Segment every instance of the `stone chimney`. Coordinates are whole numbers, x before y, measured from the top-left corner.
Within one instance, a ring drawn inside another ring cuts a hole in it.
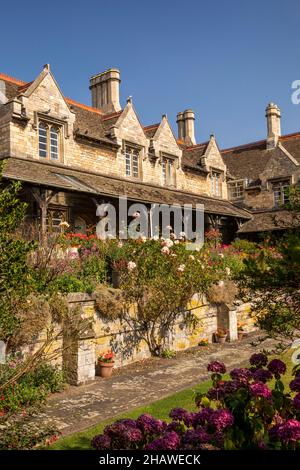
[[[116,112],[121,110],[119,95],[120,73],[118,69],[109,69],[109,70],[91,77],[90,82],[90,87],[92,98],[92,107],[98,108],[102,110],[106,113]]]
[[[192,145],[196,145],[194,126],[195,117],[194,112],[190,109],[189,109],[182,112],[177,113],[178,135],[179,140],[183,140],[186,144]]]
[[[279,138],[281,135],[281,125],[280,123],[281,115],[279,107],[275,104],[271,102],[268,105],[266,109],[267,127],[267,149],[272,149],[276,147],[278,143]]]

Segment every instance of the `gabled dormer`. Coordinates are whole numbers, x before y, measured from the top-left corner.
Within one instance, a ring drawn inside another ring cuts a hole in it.
[[[13,118],[11,124],[11,131],[15,138],[11,140],[10,156],[37,158],[43,161],[50,161],[63,163],[65,158],[65,145],[66,139],[73,135],[73,126],[75,119],[75,115],[71,110],[56,81],[50,70],[49,64],[46,64],[37,78],[33,81],[22,85],[18,88],[17,95],[14,99],[14,103],[20,103],[21,112],[19,121],[23,117],[22,128],[19,123]],[[23,136],[21,147],[17,138],[21,131]]]

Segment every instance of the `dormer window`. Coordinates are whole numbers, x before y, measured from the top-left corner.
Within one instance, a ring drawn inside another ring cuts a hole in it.
[[[211,184],[211,195],[214,196],[221,196],[221,190],[222,186],[221,173],[214,171],[212,171],[210,176]]]
[[[242,180],[238,181],[233,181],[228,183],[229,195],[229,199],[239,199],[243,198],[244,194],[244,181]]]
[[[60,142],[61,128],[54,124],[49,124],[40,120],[38,129],[39,141],[39,157],[46,158],[52,160],[60,160]]]
[[[125,148],[125,172],[126,176],[131,177],[138,178],[140,173],[139,164],[139,158],[140,150],[137,148],[126,145]]]
[[[283,180],[277,181],[272,183],[272,188],[273,190],[275,207],[279,207],[284,205],[289,202],[289,199],[288,190],[290,186],[290,181],[288,178],[287,180]]]

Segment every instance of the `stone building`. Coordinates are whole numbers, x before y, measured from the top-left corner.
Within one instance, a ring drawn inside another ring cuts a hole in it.
[[[205,228],[220,228],[225,241],[229,241],[238,233],[248,233],[252,231],[273,230],[272,222],[266,227],[259,226],[259,218],[265,222],[267,215],[285,211],[278,210],[285,197],[285,187],[298,181],[300,160],[300,134],[280,136],[280,111],[276,105],[270,104],[267,109],[268,136],[267,140],[220,151],[214,135],[206,143],[196,144],[194,128],[195,118],[193,111],[189,109],[177,114],[178,133],[176,137],[165,114],[159,123],[143,126],[129,96],[123,109],[120,104],[120,72],[116,69],[111,69],[90,78],[90,85],[92,106],[81,104],[63,95],[47,63],[37,78],[28,83],[0,73],[0,158],[6,161],[3,172],[4,179],[22,181],[22,196],[29,204],[28,221],[38,221],[44,233],[50,226],[55,229],[62,221],[67,221],[75,231],[85,232],[88,226],[94,225],[97,221],[95,204],[105,201],[117,205],[119,196],[126,196],[130,202],[144,202],[150,209],[151,203],[203,204],[205,213]]]

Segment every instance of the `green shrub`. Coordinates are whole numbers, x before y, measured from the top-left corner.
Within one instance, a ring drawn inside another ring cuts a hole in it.
[[[75,275],[71,274],[62,274],[61,276],[57,278],[53,284],[54,291],[55,290],[64,293],[81,292],[85,292],[86,290],[86,286],[84,281],[80,279]]]
[[[44,363],[39,366],[36,370],[31,373],[26,375],[21,382],[30,384],[34,387],[43,387],[49,392],[53,393],[61,391],[64,387],[64,376],[62,371],[56,366],[50,364]]]
[[[18,421],[14,421],[6,425],[2,432],[0,434],[0,450],[27,450],[36,448],[38,446],[43,446],[52,444],[58,437],[59,431],[53,426],[44,426],[40,424],[30,422],[30,424],[26,418]]]

